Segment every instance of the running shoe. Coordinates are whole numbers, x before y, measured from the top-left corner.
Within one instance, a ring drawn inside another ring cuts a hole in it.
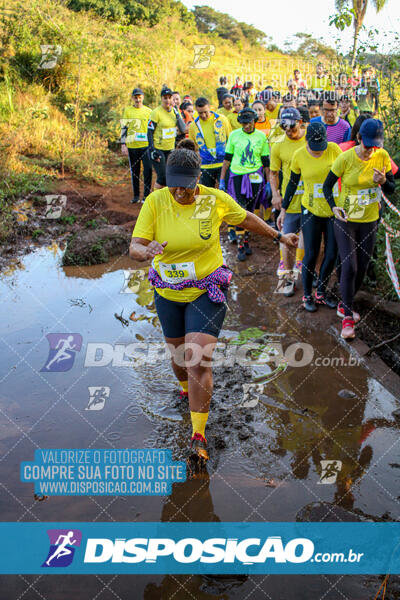
[[[228,232],[228,239],[230,243],[237,243],[237,237],[236,232],[234,229],[230,229]]]
[[[317,304],[324,305],[330,308],[335,309],[337,306],[337,302],[334,300],[326,296],[326,294],[316,292],[315,295],[315,303]]]
[[[249,247],[249,242],[245,241],[244,244],[244,246],[245,254],[249,256],[250,254],[251,256],[253,252],[250,246]]]
[[[342,302],[340,301],[337,307],[337,316],[338,316],[343,319],[345,316],[344,308]],[[360,314],[354,311],[353,312],[353,319],[355,323],[358,323],[360,320]]]
[[[279,265],[277,271],[277,276],[280,277],[286,272],[286,271],[283,260],[282,259],[279,263]]]
[[[283,292],[282,292],[285,297],[291,297],[294,295],[296,287],[295,283],[294,278],[289,275],[283,277],[283,282],[284,282],[282,286]]]
[[[237,256],[237,260],[242,261],[243,261],[246,259],[246,255],[245,248],[244,246],[239,246]]]
[[[303,296],[302,301],[303,306],[307,312],[313,312],[317,311],[317,307],[312,296]]]
[[[140,198],[138,197],[134,197],[133,199],[132,197],[131,203],[134,204],[139,202],[140,200]]]
[[[294,271],[297,271],[300,275],[302,271],[302,261],[296,261],[294,268]]]
[[[207,449],[207,442],[206,438],[199,433],[195,433],[191,438],[189,454],[188,460],[191,462],[194,468],[204,466],[205,462],[209,460],[209,455]]]
[[[344,339],[354,339],[355,337],[355,324],[354,320],[350,317],[344,317],[344,318],[342,322],[342,326],[341,337]]]
[[[314,271],[312,287],[315,288],[319,285],[318,284],[319,274],[315,271]]]

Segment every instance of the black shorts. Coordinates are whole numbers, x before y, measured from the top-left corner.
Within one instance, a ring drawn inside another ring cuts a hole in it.
[[[152,165],[156,173],[157,177],[156,182],[162,186],[166,186],[166,163],[171,150],[166,151],[166,150],[157,149],[161,156],[160,160],[159,162],[152,160]]]
[[[185,334],[194,332],[205,333],[218,338],[225,316],[227,308],[227,302],[216,303],[211,301],[207,293],[204,293],[195,300],[191,302],[177,302],[165,299],[154,290],[155,307],[163,330],[164,336],[168,338],[180,338],[185,336]],[[227,300],[227,289],[221,288]]]

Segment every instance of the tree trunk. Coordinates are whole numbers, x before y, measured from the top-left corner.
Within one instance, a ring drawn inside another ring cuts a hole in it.
[[[351,54],[351,68],[354,68],[356,60],[357,46],[358,38],[360,31],[362,23],[358,20],[354,20],[354,31],[353,46]]]

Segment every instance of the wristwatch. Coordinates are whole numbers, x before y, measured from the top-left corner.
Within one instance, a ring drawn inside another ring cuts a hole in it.
[[[278,234],[275,239],[278,241],[280,241],[280,240],[282,237],[282,233],[280,232],[278,232]]]

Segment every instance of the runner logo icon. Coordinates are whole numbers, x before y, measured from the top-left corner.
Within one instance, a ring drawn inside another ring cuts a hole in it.
[[[53,529],[51,530],[47,530],[50,542],[50,546],[48,554],[44,562],[41,566],[44,567],[68,567],[72,562],[76,547],[80,546],[82,538],[82,534],[80,530]]]
[[[75,356],[75,352],[80,351],[82,344],[82,336],[77,333],[54,333],[46,335],[50,346],[47,360],[40,372],[64,372],[70,370],[74,364]]]

